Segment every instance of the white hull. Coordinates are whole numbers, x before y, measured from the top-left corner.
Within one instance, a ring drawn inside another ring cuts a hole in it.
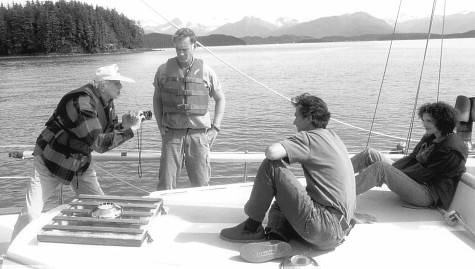
[[[157,216],[148,229],[154,241],[150,243],[144,242],[141,247],[122,247],[38,242],[36,236],[43,226],[48,223],[64,206],[53,209],[25,228],[10,246],[6,254],[2,269],[33,268],[187,268],[277,268],[281,259],[259,264],[247,263],[239,257],[239,249],[243,244],[224,241],[218,237],[221,229],[236,225],[246,218],[243,208],[252,187],[252,183],[242,183],[229,185],[155,192],[150,195],[163,198],[168,214],[164,216]],[[378,221],[373,224],[357,224],[344,243],[333,251],[322,252],[314,250],[296,241],[291,242],[294,254],[303,254],[313,257],[324,269],[357,268],[466,268],[475,269],[475,238],[461,225],[449,226],[437,210],[408,208],[396,195],[384,188],[376,188],[358,197],[356,212],[373,215]],[[457,194],[452,207],[460,213],[473,231],[475,223],[475,178],[466,172],[457,190]],[[0,217],[0,249],[8,244],[10,234],[16,215],[5,215]]]

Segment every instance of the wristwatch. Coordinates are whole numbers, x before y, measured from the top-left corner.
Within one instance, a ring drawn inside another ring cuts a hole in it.
[[[211,124],[211,128],[217,130],[215,131],[220,132],[220,129],[213,124]]]

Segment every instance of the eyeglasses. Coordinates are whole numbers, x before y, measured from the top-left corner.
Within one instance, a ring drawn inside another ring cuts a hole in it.
[[[106,82],[117,87],[121,86],[121,82],[118,80],[107,80]]]

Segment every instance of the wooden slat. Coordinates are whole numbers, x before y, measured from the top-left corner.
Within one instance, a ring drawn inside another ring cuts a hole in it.
[[[128,228],[111,227],[95,226],[77,226],[67,225],[69,226],[63,225],[45,225],[42,230],[55,230],[80,231],[101,232],[121,233],[136,234],[140,234],[144,233],[144,229]]]
[[[149,209],[153,209],[157,207],[155,204],[145,204],[129,203],[117,202],[113,204],[116,204],[120,206],[125,209],[126,208],[136,208]],[[78,202],[73,201],[68,205],[77,206],[96,206],[100,204],[100,202],[82,202],[76,201]]]
[[[101,200],[102,202],[110,200],[118,200],[123,202],[130,201],[152,202],[161,202],[162,198],[152,197],[144,197],[124,196],[108,196],[92,195],[80,194],[78,198],[82,200],[86,199],[90,199]]]
[[[151,212],[147,212],[129,211],[126,211],[122,212],[121,216],[130,217],[149,217],[153,216],[153,213]],[[89,209],[79,209],[71,208],[68,208],[61,210],[61,213],[66,215],[73,214],[89,214],[91,210]]]
[[[91,209],[85,209],[69,208],[64,208],[66,209],[62,209],[61,212],[63,214],[89,214],[91,211]]]
[[[135,225],[144,225],[148,223],[148,220],[130,219],[106,219],[87,217],[82,217],[62,216],[54,216],[53,221],[83,222],[104,223],[128,224]]]
[[[65,235],[49,234],[43,231],[37,235],[37,240],[40,242],[65,243],[66,244],[81,244],[100,245],[117,246],[140,247],[144,241],[144,237],[140,238],[138,237],[133,239],[127,238],[116,238],[92,237],[88,234],[82,235]]]

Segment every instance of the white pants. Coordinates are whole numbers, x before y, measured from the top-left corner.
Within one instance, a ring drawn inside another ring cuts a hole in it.
[[[40,156],[35,156],[33,164],[34,166],[34,177],[31,177],[26,192],[26,199],[22,211],[19,215],[12,234],[12,241],[22,229],[35,219],[39,217],[42,212],[45,203],[52,195],[57,188],[62,184],[60,179],[49,171]],[[104,195],[104,194],[98,182],[93,162],[91,163],[88,169],[82,174],[72,180],[70,187],[77,195],[82,194],[87,194]]]

